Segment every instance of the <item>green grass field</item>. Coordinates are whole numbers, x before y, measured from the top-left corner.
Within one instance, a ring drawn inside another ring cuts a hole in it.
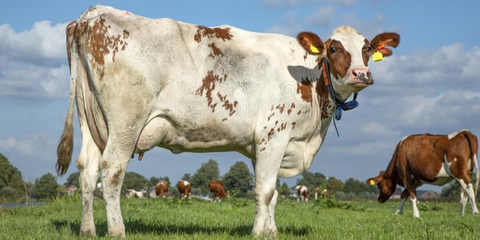
[[[393,215],[398,202],[388,202],[382,205],[375,202],[351,202],[329,201],[303,203],[294,201],[279,201],[276,211],[276,221],[279,232],[279,239],[403,239],[411,240],[420,239],[480,239],[480,218],[472,215],[469,206],[465,217],[459,217],[459,203],[420,203],[421,219],[412,218],[411,204],[406,203],[404,215],[399,217]],[[253,222],[254,210],[254,201],[238,199],[215,203],[197,200],[133,199],[122,199],[122,208],[128,239],[254,239],[250,234]],[[0,239],[79,239],[81,216],[81,202],[77,197],[66,200],[58,200],[46,205],[32,207],[0,209]],[[102,200],[94,200],[96,230],[98,239],[108,238],[104,204]]]

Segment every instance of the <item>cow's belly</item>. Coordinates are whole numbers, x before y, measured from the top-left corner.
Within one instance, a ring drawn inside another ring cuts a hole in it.
[[[454,179],[450,177],[440,177],[438,178],[433,181],[421,181],[423,180],[419,181],[425,184],[440,186],[443,186],[448,183],[452,181]]]
[[[142,131],[137,142],[136,153],[143,153],[157,146],[171,150],[173,153],[190,152],[208,152],[231,151],[236,151],[244,153],[248,141],[245,140],[244,136],[234,136],[225,128],[206,125],[202,126],[179,126],[167,117],[156,117],[149,121]]]

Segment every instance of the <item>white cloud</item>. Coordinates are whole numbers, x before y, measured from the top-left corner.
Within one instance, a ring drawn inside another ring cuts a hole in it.
[[[295,13],[293,12],[289,12],[284,15],[278,20],[276,25],[267,30],[267,32],[276,33],[282,34],[295,37],[298,33],[302,31],[301,24],[296,20]]]
[[[16,32],[7,24],[0,25],[0,98],[23,99],[46,99],[67,97],[69,90],[69,72],[67,64],[67,60],[65,42],[65,33],[66,23],[60,24],[52,25],[50,21],[41,21],[33,24],[32,28],[21,32]]]
[[[45,133],[35,133],[21,139],[14,137],[5,137],[5,140],[0,140],[0,152],[5,153],[5,155],[13,155],[17,154],[23,157],[34,157],[43,160],[48,161],[52,161],[52,156],[54,156],[56,141],[51,139],[53,138]]]
[[[397,130],[391,130],[387,124],[384,124],[372,122],[373,123],[368,123],[363,126],[361,130],[364,133],[380,137],[392,137],[399,136],[400,132]]]
[[[306,23],[310,25],[315,26],[330,27],[331,24],[335,17],[336,12],[334,8],[331,6],[323,8],[322,8],[312,15],[306,18]]]

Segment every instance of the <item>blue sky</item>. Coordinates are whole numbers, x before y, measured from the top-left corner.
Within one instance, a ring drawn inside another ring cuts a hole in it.
[[[360,107],[346,114],[338,124],[341,137],[337,138],[332,125],[323,146],[309,170],[342,179],[353,177],[362,180],[374,175],[386,167],[397,142],[407,135],[426,132],[448,134],[465,128],[480,136],[480,26],[480,1],[346,0],[334,1],[330,0],[186,1],[18,1],[3,1],[0,10],[0,152],[9,158],[10,162],[22,171],[25,180],[32,181],[48,172],[54,173],[56,144],[62,130],[68,105],[69,81],[64,32],[67,23],[75,19],[90,6],[98,4],[109,5],[151,18],[166,17],[199,25],[212,26],[226,24],[257,32],[274,32],[294,36],[301,31],[314,31],[325,41],[334,29],[341,25],[351,25],[369,39],[384,31],[395,31],[401,35],[401,42],[392,57],[378,63],[369,62],[376,83],[359,94]],[[250,161],[237,153],[187,154],[174,155],[165,150],[158,148],[147,153],[142,161],[132,160],[128,170],[140,173],[147,177],[154,176],[169,176],[172,181],[176,181],[185,173],[192,173],[211,157],[219,162],[222,175],[237,161],[245,161],[251,167]],[[79,153],[80,143],[79,128],[76,123],[75,155]],[[66,176],[77,170],[73,162]],[[291,185],[295,184],[296,178],[285,180]],[[66,181],[64,177],[58,179],[60,183]]]

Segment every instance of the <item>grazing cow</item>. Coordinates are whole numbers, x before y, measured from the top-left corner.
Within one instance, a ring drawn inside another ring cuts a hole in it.
[[[101,171],[106,205],[108,232],[110,236],[126,236],[120,205],[119,193],[132,152],[142,155],[157,145],[175,153],[188,152],[215,152],[236,151],[251,159],[254,166],[256,206],[252,233],[256,236],[277,237],[274,215],[278,194],[275,188],[277,177],[292,177],[307,171],[321,146],[334,115],[339,118],[342,109],[350,109],[357,105],[352,101],[345,103],[349,96],[362,90],[374,82],[368,66],[370,56],[389,56],[393,53],[387,46],[396,47],[401,37],[395,33],[381,33],[369,41],[350,26],[343,26],[336,29],[325,43],[315,33],[303,32],[295,38],[278,34],[267,34],[250,32],[226,25],[212,28],[166,19],[150,19],[110,7],[98,6],[91,8],[67,26],[67,50],[71,75],[70,99],[65,126],[57,150],[57,175],[63,175],[67,171],[71,158],[73,146],[73,110],[76,102],[82,138],[82,147],[76,163],[81,175],[83,205],[81,235],[96,235],[92,208],[94,183]]]
[[[135,197],[133,198],[138,198],[142,199],[147,197],[147,192],[142,190],[143,191],[137,191],[133,189],[127,189],[126,192],[126,197],[128,198]]]
[[[318,187],[316,188],[315,189],[315,200],[317,200],[320,195],[321,194],[324,200],[325,199],[326,199],[328,195],[328,192],[326,188],[322,190],[320,189],[322,188]]]
[[[296,189],[298,195],[297,200],[298,202],[299,200],[308,202],[308,200],[309,192],[307,187],[302,185],[297,185],[295,189]]]
[[[227,196],[223,183],[217,180],[213,180],[209,182],[209,187],[212,194],[213,195],[212,202],[215,202],[216,200],[221,201],[221,199],[223,199],[227,198]]]
[[[405,188],[401,195],[401,203],[395,214],[398,215],[403,214],[404,203],[409,197],[413,206],[413,217],[419,217],[419,211],[417,207],[417,198],[416,189],[423,184],[428,184],[441,186],[455,179],[461,186],[460,192],[461,206],[460,215],[464,216],[464,209],[467,202],[467,195],[470,200],[473,214],[478,215],[478,211],[475,200],[475,196],[478,188],[479,180],[479,172],[477,160],[478,146],[478,141],[476,136],[466,130],[446,135],[435,135],[425,134],[408,136],[398,143],[395,150],[392,158],[386,170],[380,172],[379,176],[367,179],[367,184],[373,185],[377,185],[380,191],[378,198],[379,203],[384,203],[395,191],[397,184]],[[476,175],[477,179],[474,188],[470,181],[472,172],[475,166],[477,168]]]
[[[168,182],[164,180],[160,180],[156,185],[155,189],[156,195],[156,196],[160,196],[164,198],[165,198],[166,193],[168,193],[169,187],[169,186]]]
[[[178,189],[180,193],[180,198],[183,198],[188,199],[191,189],[191,185],[188,181],[184,180],[180,180],[177,184]]]

